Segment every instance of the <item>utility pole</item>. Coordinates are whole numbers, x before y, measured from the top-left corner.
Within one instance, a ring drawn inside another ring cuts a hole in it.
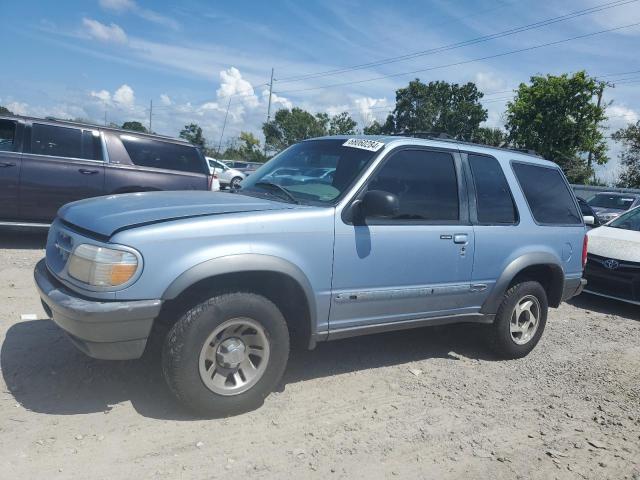
[[[229,99],[224,120],[218,147],[216,156],[220,157],[221,145],[227,121],[230,106],[232,98],[230,95]]]
[[[606,86],[606,82],[601,82],[600,85],[597,95],[597,108],[600,109],[603,95],[604,87]],[[590,171],[592,170],[593,152],[591,149],[588,154],[588,158],[587,160],[588,164],[588,168]],[[593,174],[595,178],[595,170]]]
[[[104,126],[107,126],[107,111],[105,107],[104,118]]]
[[[272,68],[269,86],[268,110],[267,113],[267,123],[269,123],[270,119],[270,114],[272,98],[273,87],[274,73],[274,68]],[[266,140],[266,136],[264,145],[263,154],[266,158],[266,147],[267,149]]]
[[[153,106],[153,102],[154,101],[150,100],[149,119],[149,133],[152,133],[152,118],[153,112],[152,114]]]

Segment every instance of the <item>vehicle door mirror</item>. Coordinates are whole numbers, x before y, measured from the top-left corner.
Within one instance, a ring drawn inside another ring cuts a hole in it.
[[[399,210],[399,201],[397,196],[391,193],[380,190],[369,190],[360,201],[359,200],[357,205],[353,205],[357,208],[361,221],[367,218],[390,218],[396,216]]]
[[[585,224],[589,226],[594,226],[595,224],[595,220],[594,216],[588,215],[584,215],[583,218]]]

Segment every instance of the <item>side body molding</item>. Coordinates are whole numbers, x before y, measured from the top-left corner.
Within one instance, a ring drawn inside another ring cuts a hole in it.
[[[317,326],[317,314],[316,301],[313,289],[307,277],[301,269],[292,263],[279,257],[260,254],[238,254],[214,258],[193,266],[181,274],[171,283],[162,296],[163,301],[176,298],[179,294],[192,285],[201,280],[223,274],[247,272],[254,271],[273,272],[287,275],[298,283],[304,292],[309,308],[309,314],[311,322],[310,328],[311,338],[315,337]]]
[[[503,296],[509,285],[516,275],[526,268],[532,266],[539,265],[550,266],[555,272],[558,283],[552,282],[550,286],[559,288],[561,293],[564,283],[564,273],[561,264],[561,259],[552,253],[546,252],[530,252],[522,255],[510,262],[497,280],[491,292],[481,308],[481,313],[490,314],[496,314]]]

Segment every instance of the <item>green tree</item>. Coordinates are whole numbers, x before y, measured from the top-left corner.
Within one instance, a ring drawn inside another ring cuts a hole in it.
[[[315,116],[308,112],[295,106],[292,110],[285,109],[281,109],[277,111],[272,121],[263,124],[263,132],[265,136],[267,148],[272,151],[279,151],[293,144],[305,139],[325,135],[327,126],[328,118],[327,114],[320,114]]]
[[[8,109],[5,107],[0,105],[0,114],[5,115],[13,115],[13,112],[12,112]]]
[[[620,155],[622,170],[617,181],[617,185],[621,187],[634,188],[640,188],[640,120],[634,124],[631,124],[626,127],[615,132],[612,136],[613,139],[622,143],[623,149]]]
[[[375,119],[372,123],[367,126],[363,128],[363,134],[368,135],[380,135],[383,131],[383,125],[382,125],[376,120]]]
[[[343,112],[339,114],[334,116],[329,120],[328,133],[330,135],[352,135],[356,133],[357,122],[346,112]]]
[[[206,140],[203,134],[202,128],[196,123],[192,123],[185,126],[180,132],[179,137],[184,139],[193,144],[200,147],[204,148],[206,144]]]
[[[455,138],[463,140],[470,140],[479,127],[480,123],[487,119],[487,110],[482,107],[480,100],[483,96],[474,83],[470,82],[463,85],[441,81],[432,82],[425,84],[417,78],[406,87],[396,90],[396,105],[394,111],[388,117],[382,130],[388,133],[401,133],[422,132],[445,133]]]
[[[560,165],[571,182],[584,183],[593,175],[593,171],[587,159],[590,155],[597,164],[603,164],[608,161],[606,145],[600,124],[605,120],[605,107],[597,105],[596,98],[606,85],[581,71],[570,76],[566,74],[558,76],[551,75],[531,77],[530,84],[521,83],[513,101],[507,103],[507,128],[509,139],[516,147],[531,149]]]
[[[482,144],[487,145],[499,147],[507,145],[507,133],[498,128],[479,127],[474,134],[472,138],[473,142]]]
[[[122,124],[121,128],[123,129],[140,132],[147,133],[148,133],[148,131],[146,127],[141,123],[137,121],[127,121]]]
[[[227,159],[242,160],[256,162],[263,162],[267,159],[261,150],[259,139],[249,132],[241,132],[238,138],[233,140],[227,147],[222,156],[222,158]]]

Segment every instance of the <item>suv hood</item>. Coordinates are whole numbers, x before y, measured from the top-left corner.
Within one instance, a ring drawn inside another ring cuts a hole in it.
[[[269,210],[290,209],[297,206],[280,202],[250,197],[239,194],[199,191],[175,191],[171,192],[148,192],[113,195],[82,200],[65,205],[58,212],[58,217],[64,221],[86,230],[108,237],[120,230],[142,225],[200,216]]]

